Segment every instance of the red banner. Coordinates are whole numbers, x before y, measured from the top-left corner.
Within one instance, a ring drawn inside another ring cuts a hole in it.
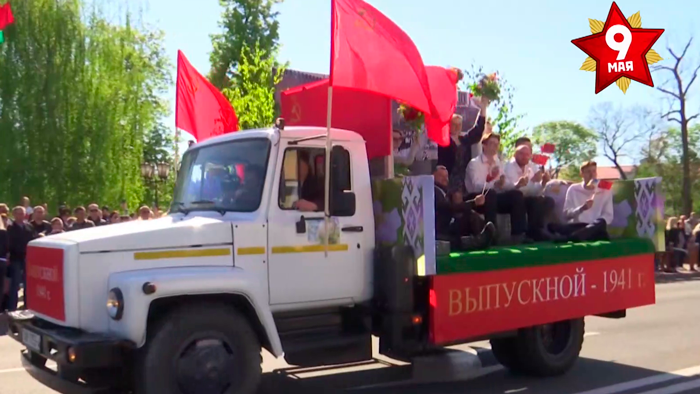
[[[27,308],[31,310],[62,321],[65,321],[64,280],[64,275],[63,266],[64,258],[62,249],[56,249],[32,246],[27,247],[26,270],[27,289],[25,293]]]
[[[331,125],[335,128],[350,130],[358,133],[365,139],[368,158],[372,159],[376,157],[387,156],[391,154],[392,108],[391,99],[371,92],[353,90],[345,88],[333,87],[332,118]],[[297,125],[327,127],[327,117],[328,79],[311,83],[283,91],[281,95],[281,108],[282,116],[288,125],[292,126]]]
[[[482,335],[591,315],[616,311],[655,303],[655,287],[653,254],[567,264],[505,270],[447,275],[437,275],[433,277],[431,299],[431,341],[436,344],[448,343]]]

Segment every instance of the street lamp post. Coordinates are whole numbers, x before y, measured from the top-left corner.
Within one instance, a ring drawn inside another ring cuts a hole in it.
[[[158,182],[165,182],[169,176],[170,166],[167,162],[160,162],[155,164],[146,162],[141,164],[141,174],[144,179],[148,185],[154,188],[155,194],[155,206],[158,207]]]

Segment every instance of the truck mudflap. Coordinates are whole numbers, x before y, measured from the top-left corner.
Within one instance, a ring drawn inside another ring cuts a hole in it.
[[[61,393],[102,393],[112,385],[111,379],[118,379],[119,374],[114,371],[124,370],[135,347],[133,343],[120,339],[97,334],[88,333],[77,329],[58,326],[35,317],[30,311],[18,311],[8,313],[9,336],[21,343],[27,348],[20,353],[23,367],[35,379],[46,386]],[[56,362],[56,370],[50,369],[45,365],[48,360]]]
[[[592,315],[614,314],[629,308],[655,304],[655,282],[653,254],[638,255],[563,264],[433,276],[430,287],[430,328],[429,339],[432,344],[446,344],[496,333]]]

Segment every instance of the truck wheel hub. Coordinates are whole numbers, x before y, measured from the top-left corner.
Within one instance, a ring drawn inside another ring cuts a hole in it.
[[[223,339],[208,338],[190,341],[178,355],[177,363],[178,383],[182,394],[220,394],[225,392],[233,385],[234,363],[234,353],[231,346]]]
[[[542,342],[547,352],[553,355],[557,355],[563,352],[568,347],[570,340],[570,334],[571,328],[569,323],[565,321],[566,322],[560,322],[543,325],[541,330]]]

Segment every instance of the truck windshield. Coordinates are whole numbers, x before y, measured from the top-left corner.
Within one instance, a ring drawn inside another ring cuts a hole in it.
[[[236,140],[189,150],[183,157],[178,176],[171,208],[171,213],[198,210],[249,212],[258,210],[264,185],[270,146],[270,140],[263,138],[252,138],[250,139]]]

